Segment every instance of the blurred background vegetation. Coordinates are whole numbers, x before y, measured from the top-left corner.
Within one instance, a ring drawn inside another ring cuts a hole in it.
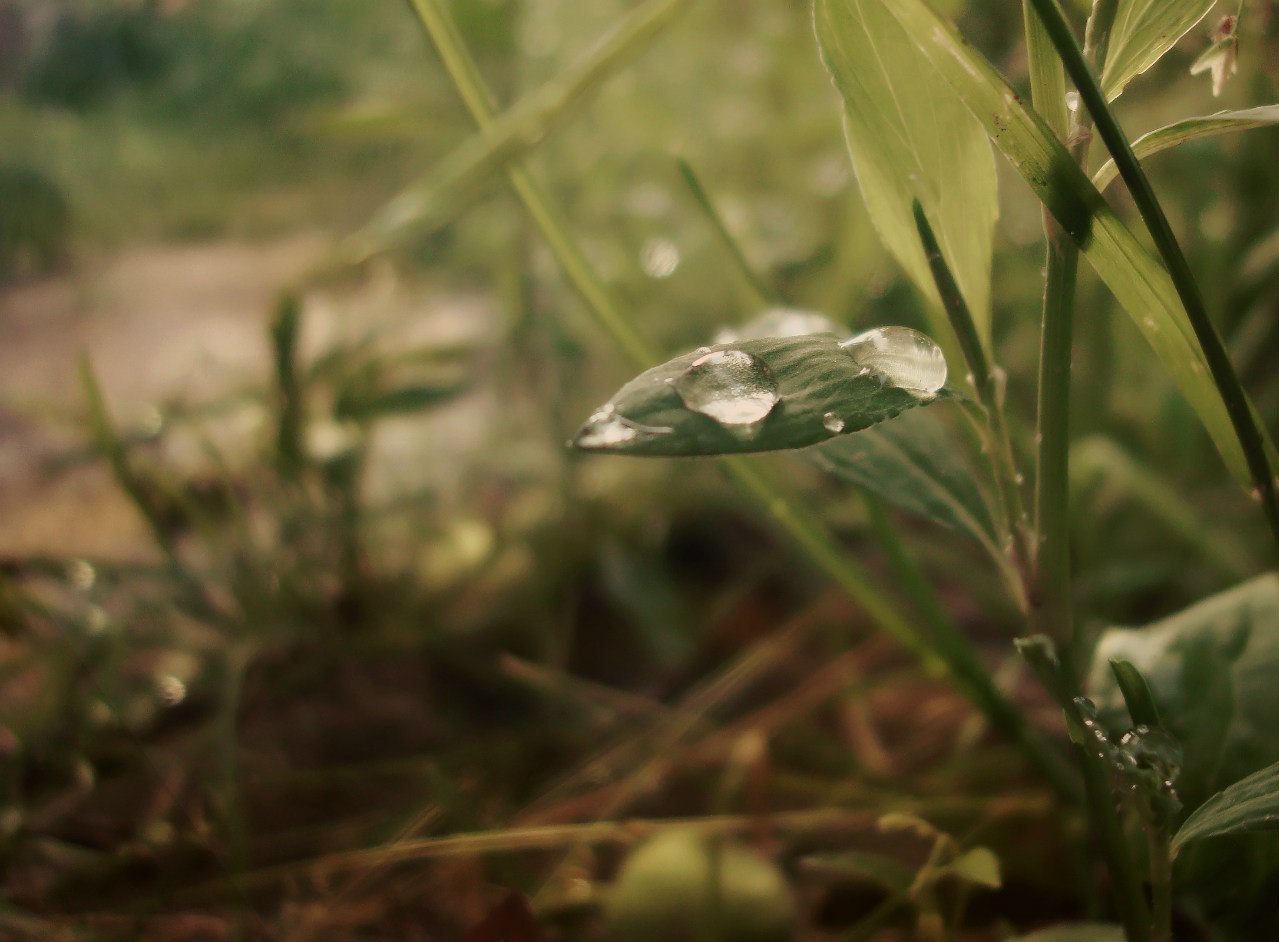
[[[402,248],[333,277],[325,263],[388,199],[470,139],[474,129],[408,4],[305,0],[0,0],[0,855],[4,876],[0,939],[456,939],[513,889],[533,898],[553,938],[599,938],[595,908],[634,831],[573,831],[588,822],[746,814],[798,898],[804,937],[922,937],[943,921],[969,939],[1095,913],[1103,893],[1082,852],[1082,824],[955,695],[894,647],[726,479],[716,462],[579,457],[563,444],[632,370],[588,316],[498,173],[482,181],[463,211]],[[745,254],[777,297],[849,325],[923,324],[921,302],[878,244],[851,177],[835,93],[817,55],[807,0],[703,0],[575,106],[526,159],[638,332],[667,354],[693,347],[763,309],[679,175],[677,156],[694,168]],[[1257,571],[1264,528],[1132,326],[1086,273],[1078,318],[1074,543],[1082,627],[1146,623]],[[1279,415],[1279,129],[1184,145],[1149,165],[1248,388],[1272,430]],[[634,6],[614,0],[453,0],[447,5],[502,106],[564,73]],[[1019,445],[1030,455],[1042,250],[1038,205],[1013,174],[1003,174],[994,286],[996,340]],[[1219,99],[1186,69],[1208,42],[1208,21],[1127,93],[1119,108],[1131,135],[1187,116],[1278,101],[1279,7],[1253,1],[1241,22],[1240,71]],[[955,535],[904,516],[897,523],[950,612],[981,645],[1004,685],[1051,729],[1054,714],[1010,661],[1017,614]],[[936,845],[930,835],[875,827],[885,811],[919,813],[967,847],[990,846],[1002,863],[1002,889],[952,877],[916,896],[821,856],[855,847],[917,872]],[[886,595],[909,607],[856,494],[789,456],[755,459],[830,523]],[[1019,4],[947,0],[962,29],[1016,84],[1025,85]]]

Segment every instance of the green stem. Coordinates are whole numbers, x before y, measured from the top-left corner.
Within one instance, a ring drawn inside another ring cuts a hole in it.
[[[777,301],[775,292],[771,290],[757,274],[742,250],[737,240],[733,237],[690,164],[682,158],[676,158],[677,166],[686,184],[722,243],[733,258],[740,272],[761,303],[774,305]]]
[[[823,521],[810,512],[799,512],[787,501],[778,486],[764,478],[757,467],[739,458],[726,458],[725,464],[738,486],[760,503],[826,574],[839,584],[881,629],[929,664],[942,666],[960,691],[964,692],[993,725],[1019,743],[1030,760],[1069,797],[1073,790],[1069,777],[1062,775],[1054,754],[1029,728],[1017,708],[995,687],[971,643],[959,631],[926,641],[869,577],[851,563]],[[625,319],[571,236],[568,225],[530,174],[522,166],[508,164],[507,177],[570,281],[597,320],[636,368],[644,368],[658,359]],[[482,131],[493,119],[493,110],[484,81],[439,0],[412,0],[413,6],[435,46],[466,107]]]
[[[1279,547],[1279,499],[1266,450],[1265,438],[1219,334],[1212,323],[1191,270],[1159,202],[1126,137],[1105,98],[1097,80],[1055,0],[1031,0],[1070,75],[1149,232],[1175,286],[1242,449],[1277,547]]]
[[[1070,561],[1070,494],[1069,490],[1070,396],[1074,299],[1078,265],[1078,249],[1046,215],[1047,257],[1041,336],[1037,415],[1037,469],[1035,487],[1035,531],[1037,539],[1033,554],[1030,600],[1030,613],[1033,630],[1051,637],[1063,651],[1071,650],[1073,635],[1072,575]]]
[[[974,389],[985,414],[980,430],[1003,512],[1005,537],[1010,542],[1013,567],[1024,578],[1031,559],[1027,519],[1021,495],[1021,474],[1017,471],[1015,455],[1005,421],[999,372],[988,360],[974,321],[957,283],[941,251],[935,235],[919,201],[915,200],[912,207],[916,225],[935,284],[966,361]],[[1015,599],[1025,611],[1026,593],[1020,586]]]
[[[1056,654],[1051,640],[1041,635],[1017,641],[1018,650],[1064,712],[1078,767],[1083,778],[1089,818],[1099,840],[1113,884],[1112,891],[1128,942],[1151,942],[1151,917],[1138,871],[1133,861],[1117,810],[1111,784],[1109,767],[1105,757],[1089,745],[1093,734],[1080,708],[1078,683],[1073,673],[1063,667]]]
[[[1170,846],[1170,836],[1166,825],[1152,823],[1147,825],[1148,849],[1150,868],[1153,930],[1151,942],[1172,942],[1172,860]]]

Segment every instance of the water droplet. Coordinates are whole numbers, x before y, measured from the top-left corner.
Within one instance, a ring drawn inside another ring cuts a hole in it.
[[[862,333],[839,344],[862,366],[880,373],[888,383],[916,395],[931,397],[945,384],[947,373],[945,358],[939,346],[928,336],[912,329],[901,327],[881,327]]]
[[[175,706],[181,703],[187,697],[187,687],[184,681],[178,677],[170,674],[155,677],[156,688],[160,699],[166,706]]]
[[[93,565],[86,560],[80,559],[69,563],[67,569],[67,577],[73,587],[80,591],[87,591],[93,588],[96,581],[96,571]]]
[[[721,330],[716,336],[715,341],[722,344],[755,339],[793,337],[824,333],[841,334],[845,329],[820,312],[784,307],[773,307],[740,327]]]
[[[627,419],[615,411],[615,405],[610,401],[589,417],[570,444],[574,447],[585,450],[608,450],[670,434],[673,430],[668,427],[645,426]]]
[[[1066,93],[1065,98],[1066,105],[1069,111],[1076,112],[1079,108],[1081,99],[1078,91],[1073,90]]]
[[[700,356],[676,381],[675,386],[685,406],[692,411],[705,415],[726,426],[737,427],[739,431],[752,432],[773,410],[779,402],[776,384],[769,370],[756,356],[739,350],[716,350]]]
[[[653,238],[646,242],[641,250],[640,264],[645,274],[654,279],[664,279],[672,275],[678,267],[681,259],[679,249],[671,240],[664,238]]]
[[[838,434],[844,431],[846,424],[843,418],[839,416],[836,412],[831,411],[824,414],[822,422],[825,429],[833,434]]]

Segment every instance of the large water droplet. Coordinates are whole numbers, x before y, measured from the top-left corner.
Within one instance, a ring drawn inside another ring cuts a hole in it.
[[[607,403],[587,420],[571,443],[574,447],[585,450],[607,450],[670,434],[674,431],[668,427],[647,426],[631,421],[616,412],[613,403]]]
[[[944,356],[939,346],[928,336],[910,328],[890,326],[878,328],[860,334],[839,344],[863,367],[881,374],[887,383],[922,397],[931,397],[944,385],[947,377],[947,368]]]
[[[754,355],[738,350],[714,350],[699,357],[673,384],[687,409],[707,416],[722,424],[750,434],[770,414],[779,402],[776,384],[768,368]]]
[[[844,329],[828,317],[818,312],[784,307],[773,307],[740,327],[721,330],[715,337],[716,343],[731,343],[744,340],[802,336],[823,333],[843,334]]]
[[[836,434],[843,432],[846,426],[844,419],[835,412],[831,411],[824,414],[822,422],[827,431]]]

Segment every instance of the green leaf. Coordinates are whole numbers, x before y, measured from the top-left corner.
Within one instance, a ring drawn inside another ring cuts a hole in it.
[[[1160,58],[1213,7],[1215,0],[1120,0],[1110,36],[1107,54],[1101,77],[1101,86],[1108,100],[1114,100],[1134,76],[1144,72]]]
[[[1109,665],[1123,698],[1129,714],[1134,724],[1157,728],[1162,725],[1158,710],[1144,678],[1131,662],[1123,659],[1110,659]]]
[[[917,406],[954,397],[946,387],[930,392],[893,384],[881,371],[869,369],[830,333],[791,337],[750,339],[700,348],[651,368],[624,386],[586,422],[572,444],[580,449],[636,455],[692,456],[742,453],[801,448],[877,424]]]
[[[1134,153],[1141,160],[1189,141],[1279,124],[1279,104],[1234,111],[1227,111],[1182,120],[1147,133],[1133,142]],[[1093,184],[1099,190],[1103,190],[1119,175],[1113,160],[1109,160],[1099,168],[1093,176]]]
[[[807,855],[801,862],[804,871],[837,877],[857,879],[880,886],[889,891],[903,895],[907,893],[915,880],[915,870],[896,859],[879,854],[854,851]]]
[[[844,99],[846,138],[863,198],[882,240],[919,289],[932,301],[933,332],[944,338],[948,331],[927,261],[918,240],[911,209],[912,199],[919,199],[987,346],[990,340],[990,283],[993,230],[998,211],[995,169],[990,147],[982,128],[962,106],[955,93],[880,0],[844,0],[834,3],[818,1],[816,8],[816,29],[824,61]]]
[[[967,851],[942,868],[945,872],[971,884],[997,890],[1002,884],[1001,870],[998,858],[988,847],[976,847]]]
[[[1213,796],[1185,821],[1173,838],[1172,848],[1174,855],[1185,843],[1209,837],[1261,830],[1279,830],[1279,762],[1249,776]]]
[[[1007,942],[1124,942],[1126,936],[1120,925],[1093,923],[1079,923],[1051,927],[1011,939]]]
[[[1100,638],[1091,665],[1089,687],[1103,721],[1120,722],[1125,712],[1122,696],[1109,667],[1110,659],[1128,659],[1144,677],[1165,727],[1184,747],[1184,763],[1176,787],[1188,810],[1197,807],[1220,788],[1279,760],[1279,684],[1274,680],[1279,674],[1279,575],[1267,574],[1203,601],[1168,618],[1141,629],[1108,629]]]
[[[871,493],[889,504],[934,521],[974,539],[995,556],[1001,555],[998,544],[997,529],[989,507],[961,450],[948,440],[947,429],[925,410],[903,414],[898,420],[855,435],[839,437],[804,451],[803,457],[820,468]]]
[[[1024,106],[1017,94],[988,62],[957,33],[954,27],[921,0],[817,0],[819,32],[852,32],[861,29],[861,8],[873,3],[887,10],[991,135],[992,139],[1073,239],[1141,331],[1198,415],[1239,481],[1250,486],[1252,479],[1219,392],[1211,379],[1200,347],[1166,269],[1116,216],[1044,122]]]

